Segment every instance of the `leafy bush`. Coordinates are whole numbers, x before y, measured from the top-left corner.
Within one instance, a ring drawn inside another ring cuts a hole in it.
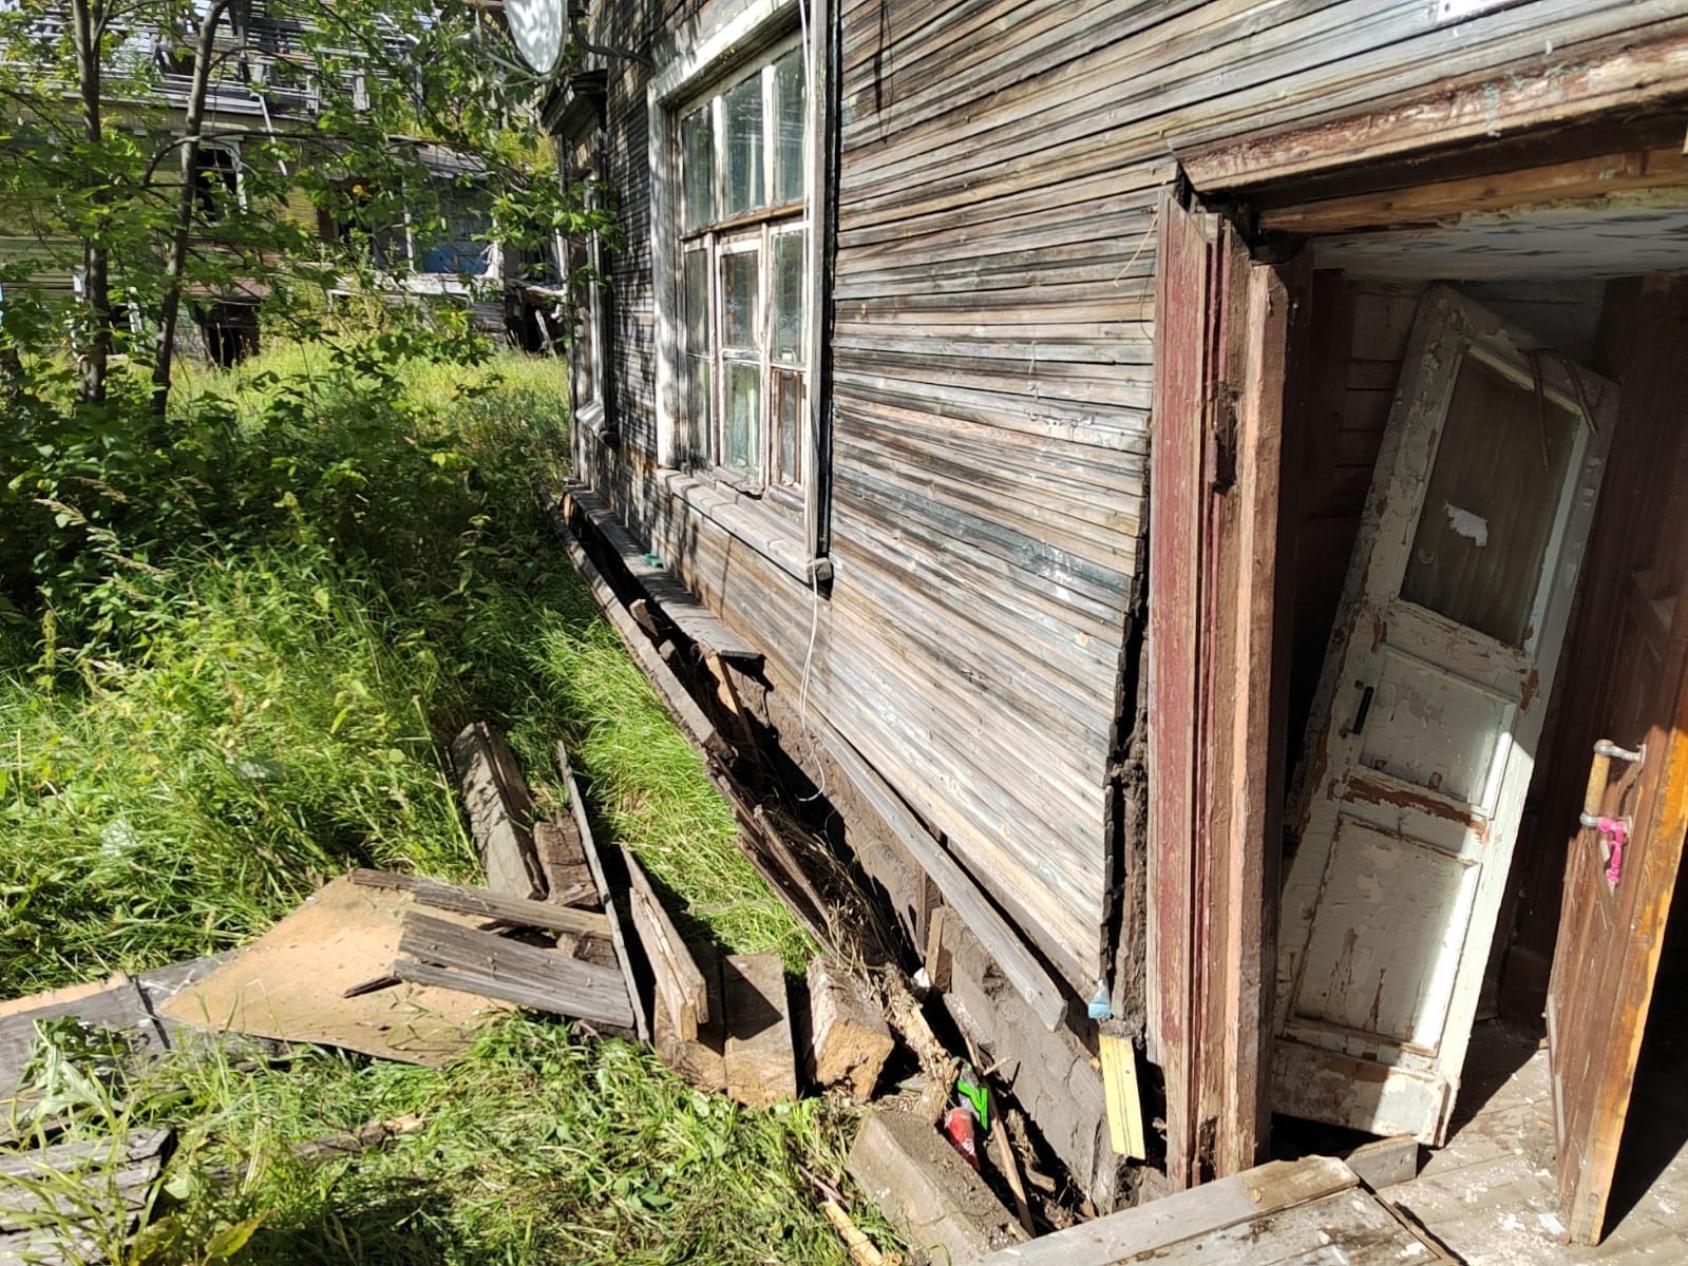
[[[515,495],[538,449],[560,449],[564,412],[559,393],[528,393],[520,414],[508,407],[474,413],[474,405],[501,388],[483,350],[476,364],[446,360],[462,346],[402,325],[369,337],[296,348],[233,376],[207,374],[181,394],[168,418],[156,418],[141,390],[118,391],[105,406],[69,405],[53,366],[37,373],[12,428],[0,440],[0,615],[47,624],[49,641],[107,655],[146,632],[148,579],[165,575],[190,553],[213,554],[264,543],[325,547],[337,556],[369,559],[383,583],[433,586],[461,571],[458,563],[501,500]],[[409,379],[434,372],[438,392],[411,391]],[[479,460],[465,449],[470,438],[479,441]]]

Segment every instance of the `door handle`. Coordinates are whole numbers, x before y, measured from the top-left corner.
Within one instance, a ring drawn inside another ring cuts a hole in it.
[[[1606,739],[1601,739],[1594,744],[1582,812],[1579,821],[1583,827],[1598,829],[1602,818],[1602,810],[1610,775],[1611,761],[1618,760],[1635,764],[1643,764],[1645,757],[1645,745],[1636,750],[1626,749]]]
[[[1629,817],[1609,817],[1602,814],[1610,776],[1611,762],[1615,759],[1639,766],[1645,760],[1645,745],[1635,750],[1625,749],[1606,739],[1601,739],[1594,744],[1583,809],[1579,819],[1581,826],[1598,831],[1607,882],[1614,889],[1622,877],[1625,850],[1634,827]]]
[[[1360,682],[1355,682],[1356,686],[1361,686],[1362,694],[1350,731],[1351,735],[1357,736],[1363,731],[1374,696],[1374,687],[1369,685],[1362,686]]]

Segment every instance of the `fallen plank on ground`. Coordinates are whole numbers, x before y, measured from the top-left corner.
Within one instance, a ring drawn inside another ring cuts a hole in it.
[[[628,878],[631,921],[652,970],[656,995],[682,1038],[693,1041],[710,1018],[707,982],[635,857],[623,847],[621,855]]]
[[[499,894],[519,898],[545,898],[547,885],[529,829],[534,816],[534,804],[519,766],[501,731],[485,722],[473,722],[454,739],[450,749],[470,827],[481,855],[488,888]]]
[[[551,948],[537,947],[415,911],[406,913],[392,973],[406,981],[455,989],[584,1020],[602,1027],[632,1032],[634,1016],[620,971],[566,956]]]
[[[426,878],[358,868],[349,873],[353,882],[366,887],[393,888],[407,892],[421,905],[462,914],[476,915],[514,926],[609,937],[608,919],[602,914],[529,899],[505,897],[487,890],[448,884]]]

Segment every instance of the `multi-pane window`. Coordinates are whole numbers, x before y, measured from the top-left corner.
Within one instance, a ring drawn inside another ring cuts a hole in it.
[[[679,112],[683,396],[695,457],[747,489],[795,492],[802,487],[807,382],[808,220],[805,194],[806,82],[800,47],[782,48],[737,73]]]

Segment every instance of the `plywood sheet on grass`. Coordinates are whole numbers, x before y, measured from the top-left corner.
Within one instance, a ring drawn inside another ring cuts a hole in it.
[[[409,893],[359,886],[343,876],[327,885],[242,953],[164,1003],[159,1014],[179,1022],[268,1038],[322,1044],[384,1058],[434,1066],[445,1063],[467,1045],[477,1024],[489,1013],[508,1010],[508,1006],[459,991],[406,983],[347,999],[345,989],[387,974],[397,952],[402,913],[414,903]]]

